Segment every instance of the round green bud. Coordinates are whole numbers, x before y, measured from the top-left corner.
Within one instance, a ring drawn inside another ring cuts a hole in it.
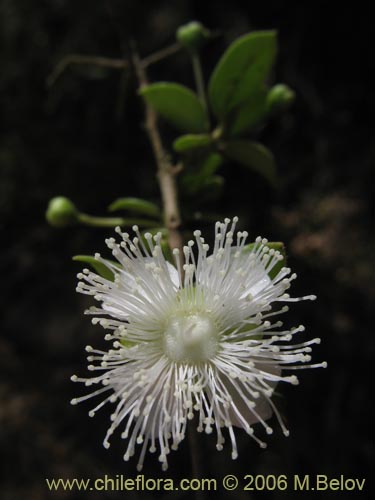
[[[191,52],[196,52],[204,45],[210,34],[209,30],[204,27],[200,22],[192,21],[178,28],[176,35],[177,40],[180,44]]]
[[[50,225],[57,227],[63,227],[68,226],[73,224],[77,221],[78,217],[78,212],[74,204],[67,198],[62,196],[52,198],[49,202],[48,207],[46,213],[46,218]]]
[[[267,96],[267,106],[269,111],[281,111],[287,109],[291,105],[295,98],[295,93],[291,88],[284,84],[278,84],[272,87]]]

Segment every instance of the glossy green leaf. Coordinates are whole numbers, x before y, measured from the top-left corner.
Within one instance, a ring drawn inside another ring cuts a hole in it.
[[[161,215],[159,207],[155,204],[146,200],[138,198],[130,197],[120,198],[111,203],[112,204],[108,207],[108,211],[112,212],[121,210],[125,210],[139,214],[146,215],[157,218]]]
[[[86,255],[77,255],[72,258],[73,261],[82,262],[89,265],[95,270],[97,274],[110,281],[114,281],[114,273],[100,261],[96,260],[94,256]],[[120,267],[119,263],[112,261],[108,261],[112,264],[118,267]]]
[[[255,127],[264,120],[267,115],[268,108],[267,107],[267,92],[263,87],[250,95],[248,99],[237,108],[234,109],[228,120],[229,135],[234,136],[251,131]]]
[[[222,120],[229,114],[232,109],[249,98],[257,89],[261,88],[269,73],[275,58],[277,48],[276,31],[260,31],[248,34],[234,41],[226,51],[218,63],[212,74],[209,84],[208,94],[211,107],[215,115]]]
[[[194,133],[200,133],[208,131],[208,122],[206,114],[202,104],[195,93],[186,87],[179,84],[166,82],[164,83],[157,83],[142,87],[139,92],[146,100],[150,104],[151,104],[158,114],[172,125],[183,131]]]
[[[173,149],[177,152],[181,153],[186,152],[197,149],[206,148],[210,146],[213,142],[211,136],[208,134],[188,134],[181,136],[176,139],[173,144]]]
[[[285,245],[281,242],[269,242],[265,245],[270,249],[272,249],[279,252],[283,257],[283,259],[276,263],[269,273],[268,273],[271,279],[272,279],[277,276],[281,269],[286,266],[286,254]],[[252,251],[257,244],[258,243],[253,243],[246,245],[244,248],[245,251]]]
[[[234,140],[226,143],[224,146],[223,150],[228,158],[237,162],[242,165],[252,169],[262,175],[273,185],[275,185],[276,179],[276,167],[273,155],[270,151],[261,144],[255,142],[244,140]]]

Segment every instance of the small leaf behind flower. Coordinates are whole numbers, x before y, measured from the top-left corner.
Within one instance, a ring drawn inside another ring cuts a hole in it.
[[[97,260],[94,256],[86,255],[77,255],[72,257],[73,261],[81,262],[85,263],[89,265],[101,276],[106,279],[110,281],[114,281],[114,273],[107,267],[101,262]],[[119,268],[120,264],[114,261],[108,261]]]
[[[180,153],[198,149],[210,147],[213,141],[209,134],[187,134],[182,136],[181,136],[176,139],[173,144],[173,148],[175,151]]]
[[[180,130],[193,133],[202,133],[208,131],[208,122],[205,110],[197,95],[188,88],[182,85],[174,83],[161,82],[142,87],[139,92],[161,117]]]
[[[108,207],[108,211],[111,212],[122,210],[126,210],[132,212],[157,218],[161,215],[159,207],[155,204],[146,200],[138,198],[132,197],[126,197],[117,199]]]

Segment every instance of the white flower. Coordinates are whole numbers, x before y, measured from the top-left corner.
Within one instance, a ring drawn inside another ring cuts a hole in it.
[[[199,230],[194,233],[195,239],[184,247],[184,264],[181,270],[179,251],[173,250],[176,267],[165,260],[160,245],[161,235],[146,234],[147,245],[142,242],[137,226],[133,228],[138,235],[132,240],[117,228],[122,240],[119,245],[112,237],[106,243],[121,266],[116,265],[96,255],[115,275],[114,283],[86,269],[79,276],[78,292],[94,296],[101,304],[100,308],[92,308],[86,313],[95,315],[93,321],[112,331],[104,337],[113,342],[113,347],[106,352],[88,347],[89,370],[98,374],[91,378],[72,377],[73,381],[84,382],[86,386],[99,385],[98,389],[90,394],[71,400],[73,404],[104,393],[106,397],[89,413],[90,417],[107,403],[116,404],[103,446],[109,448],[109,438],[118,426],[123,429],[121,437],[128,440],[124,460],[128,460],[134,453],[137,443],[141,449],[137,469],[141,470],[147,450],[158,453],[163,469],[167,469],[167,456],[171,449],[175,450],[184,438],[188,421],[197,415],[199,431],[210,433],[215,429],[217,434],[217,449],[222,450],[227,433],[231,442],[233,459],[237,458],[237,447],[233,426],[243,428],[262,448],[267,445],[254,434],[253,424],[260,423],[269,435],[273,430],[265,421],[274,412],[285,435],[287,430],[271,398],[275,385],[280,381],[298,384],[297,376],[284,374],[284,369],[293,370],[309,367],[325,367],[326,363],[309,365],[311,345],[321,342],[317,338],[297,344],[290,343],[304,328],[300,326],[290,330],[280,330],[282,322],[271,323],[274,316],[286,312],[288,307],[277,308],[278,303],[316,298],[312,295],[300,298],[291,298],[286,292],[295,276],[288,268],[282,268],[272,280],[268,275],[282,258],[280,253],[267,247],[267,240],[258,238],[250,250],[245,248],[247,232],[234,232],[237,218],[216,224],[214,248],[210,251]]]

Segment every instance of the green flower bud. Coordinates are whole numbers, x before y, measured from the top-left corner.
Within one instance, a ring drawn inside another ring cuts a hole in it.
[[[183,46],[191,52],[195,53],[204,45],[206,41],[209,37],[210,33],[202,24],[196,21],[192,21],[180,27],[179,27],[176,33],[176,38],[181,44]]]
[[[269,111],[281,111],[287,109],[291,105],[295,98],[295,93],[291,88],[284,84],[278,84],[272,87],[267,96],[267,106]]]
[[[73,224],[77,221],[78,217],[78,212],[74,204],[67,198],[62,196],[60,196],[50,199],[46,213],[46,218],[50,225],[57,227],[63,227],[68,226]]]

